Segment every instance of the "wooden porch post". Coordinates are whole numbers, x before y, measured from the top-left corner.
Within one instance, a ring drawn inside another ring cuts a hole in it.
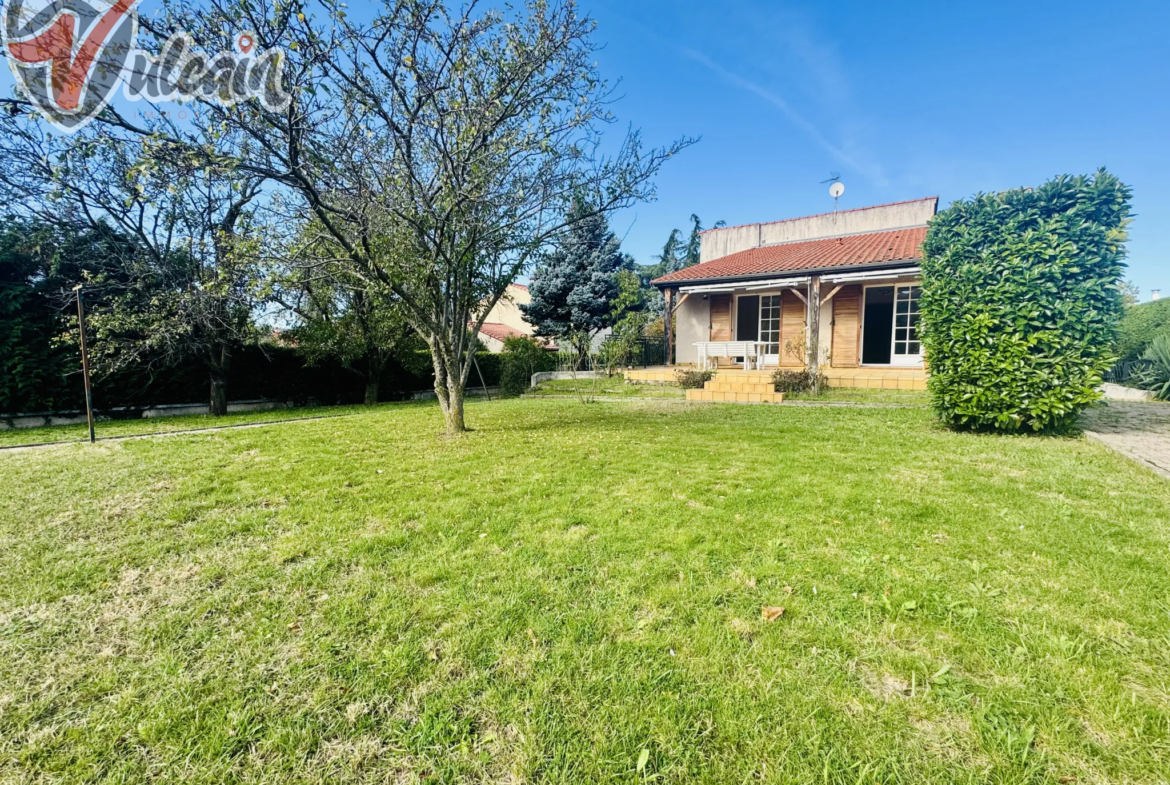
[[[814,385],[814,392],[819,392],[817,381],[819,374],[819,344],[821,300],[820,295],[820,288],[821,280],[820,276],[811,276],[810,281],[807,301],[806,346],[807,351],[806,366]]]
[[[674,356],[673,347],[674,339],[672,326],[673,308],[673,300],[674,290],[668,287],[663,290],[665,304],[664,313],[664,338],[666,357],[666,366],[674,366]]]

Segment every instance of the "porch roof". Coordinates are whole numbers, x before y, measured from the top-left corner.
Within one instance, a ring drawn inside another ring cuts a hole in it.
[[[769,245],[742,251],[686,268],[656,279],[652,283],[661,287],[673,284],[749,280],[778,273],[821,273],[829,270],[850,271],[866,268],[877,268],[894,264],[921,260],[921,246],[926,234],[925,226],[805,241]]]

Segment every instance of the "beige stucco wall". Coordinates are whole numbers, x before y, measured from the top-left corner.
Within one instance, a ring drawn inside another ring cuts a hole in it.
[[[481,332],[477,337],[484,351],[495,354],[503,353],[503,342],[486,334]]]
[[[701,236],[700,262],[705,262],[744,250],[773,244],[911,227],[926,225],[937,209],[937,198],[933,198],[767,223],[750,224],[706,231]]]
[[[709,301],[704,299],[701,294],[693,294],[686,297],[675,310],[676,318],[675,322],[677,334],[675,341],[675,352],[676,362],[680,364],[697,363],[698,355],[694,342],[704,342],[709,340],[710,314]]]
[[[505,294],[490,311],[485,321],[489,323],[501,323],[522,332],[527,335],[532,335],[534,331],[533,326],[526,322],[518,306],[522,304],[527,304],[531,302],[531,296],[526,287],[511,284]]]

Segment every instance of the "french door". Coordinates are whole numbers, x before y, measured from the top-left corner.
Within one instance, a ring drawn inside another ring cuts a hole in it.
[[[919,338],[920,300],[921,286],[895,286],[895,293],[891,365],[900,366],[921,366],[923,361],[922,346]]]
[[[781,308],[782,298],[780,294],[760,296],[759,321],[759,341],[767,345],[763,347],[763,360],[765,365],[779,365],[781,350]]]

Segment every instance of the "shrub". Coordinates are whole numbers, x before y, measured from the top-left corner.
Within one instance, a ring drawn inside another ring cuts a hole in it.
[[[934,408],[947,424],[1008,431],[1053,429],[1068,426],[1082,408],[1099,397],[1101,377],[1114,361],[1112,348],[1122,307],[1118,281],[1121,273],[1131,190],[1103,169],[1093,176],[1059,177],[1035,189],[1019,189],[957,202],[932,220],[923,248],[922,338],[930,371],[929,387]]]
[[[1138,359],[1158,335],[1170,335],[1170,298],[1127,307],[1119,325],[1117,348],[1117,354],[1122,359]]]
[[[676,371],[676,378],[680,386],[684,389],[694,389],[704,387],[705,383],[714,378],[715,372],[707,369],[680,369]]]
[[[827,378],[823,373],[819,373],[815,376],[806,369],[795,370],[787,369],[777,369],[774,373],[772,379],[775,391],[782,393],[806,392],[827,387]]]
[[[500,355],[500,385],[505,393],[519,395],[529,388],[532,374],[552,370],[556,367],[556,354],[546,349],[537,341],[529,337],[513,336],[505,339],[503,351]]]
[[[1134,376],[1133,380],[1140,388],[1152,391],[1159,400],[1170,400],[1170,335],[1162,334],[1152,340],[1141,357],[1150,363]]]

